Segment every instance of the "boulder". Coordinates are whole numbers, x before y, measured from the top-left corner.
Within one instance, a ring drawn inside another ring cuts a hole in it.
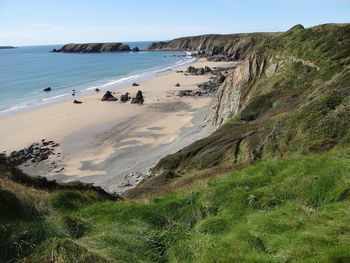
[[[97,88],[96,87],[95,92],[100,92],[100,90],[101,89]]]
[[[106,91],[106,92],[102,98],[101,100],[104,101],[117,101],[118,99],[114,97],[110,91]]]
[[[135,98],[134,96],[131,102],[133,104],[143,104],[144,100],[144,98],[142,93],[143,92],[139,90],[136,95]]]
[[[175,84],[176,87],[180,87],[180,84],[178,83]]]
[[[129,101],[130,98],[129,95],[128,91],[125,95],[121,95],[120,100],[121,102],[125,102]]]
[[[132,85],[133,86],[139,86],[139,84],[134,82]]]
[[[77,100],[74,100],[73,103],[76,104],[82,104],[82,102]]]

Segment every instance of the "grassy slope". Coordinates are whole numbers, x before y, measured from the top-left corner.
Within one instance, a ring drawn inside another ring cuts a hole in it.
[[[1,190],[1,207],[11,206],[11,213],[1,213],[1,263],[15,257],[25,262],[62,262],[350,262],[350,228],[348,224],[350,217],[350,150],[341,150],[319,155],[310,155],[301,157],[266,161],[236,171],[218,175],[215,180],[198,183],[176,193],[137,201],[105,201],[95,193],[64,190],[49,192],[27,188],[8,181],[6,187],[13,192]]]

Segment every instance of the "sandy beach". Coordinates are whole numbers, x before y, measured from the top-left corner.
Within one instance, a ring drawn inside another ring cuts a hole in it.
[[[105,102],[101,101],[104,92],[77,98],[83,104],[72,104],[74,99],[17,114],[0,118],[0,151],[10,153],[27,147],[33,143],[43,140],[51,140],[59,144],[55,149],[55,155],[51,155],[49,159],[34,165],[29,162],[19,166],[30,175],[40,175],[60,181],[66,181],[79,180],[85,182],[93,183],[113,192],[121,192],[134,186],[148,174],[150,168],[156,164],[162,157],[175,152],[196,140],[203,138],[212,132],[214,128],[205,123],[204,117],[211,98],[207,97],[180,97],[176,95],[178,90],[195,89],[198,84],[209,80],[212,74],[200,75],[189,75],[177,71],[186,70],[188,66],[176,71],[168,72],[142,82],[136,87],[130,86],[113,90],[117,98],[128,91],[132,97],[140,89],[145,97],[145,103],[141,105],[119,102]],[[191,64],[195,67],[227,67],[233,64],[228,62],[209,62],[201,59]],[[175,87],[175,83],[180,83],[181,87]]]

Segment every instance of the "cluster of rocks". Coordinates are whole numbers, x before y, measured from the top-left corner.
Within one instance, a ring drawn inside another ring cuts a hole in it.
[[[190,66],[186,71],[186,73],[188,73],[192,75],[202,75],[210,73],[212,73],[212,69],[210,67],[206,66],[203,68],[196,68],[192,66]]]
[[[226,77],[222,72],[223,69],[219,68],[220,69],[213,70],[208,67],[204,67],[206,68],[200,68],[207,71],[204,72],[211,72],[213,75],[211,80],[205,82],[198,85],[198,89],[192,90],[182,90],[178,91],[177,96],[181,97],[192,96],[212,96],[217,90],[220,85],[225,81]],[[189,67],[188,72],[196,72],[198,69],[191,67]],[[226,70],[225,73],[229,73]]]
[[[54,149],[59,146],[59,144],[54,142],[55,141],[47,141],[44,139],[39,143],[34,143],[28,147],[21,150],[12,152],[9,157],[9,159],[14,165],[18,166],[30,160],[33,164],[41,162],[48,159],[50,155],[55,155]],[[59,156],[60,154],[61,153],[56,154]]]
[[[220,73],[217,76],[210,80],[206,82],[202,83],[198,85],[199,88],[205,90],[210,90],[211,92],[215,92],[220,85],[225,81],[226,77],[226,76]]]
[[[224,54],[222,52],[215,50],[209,51],[204,50],[200,51],[196,52],[198,53],[193,53],[193,57],[194,56],[198,58],[205,58],[209,61],[213,61],[217,62],[224,61],[230,62],[228,61],[236,61],[237,59],[236,57],[232,55]]]
[[[141,90],[138,90],[138,91],[135,97],[132,98],[130,97],[128,92],[123,95],[121,95],[120,100],[120,101],[124,103],[129,101],[131,98],[131,103],[134,104],[143,104],[144,102],[144,97]],[[113,96],[112,92],[108,91],[105,93],[101,100],[104,101],[116,101],[119,99],[114,96]]]

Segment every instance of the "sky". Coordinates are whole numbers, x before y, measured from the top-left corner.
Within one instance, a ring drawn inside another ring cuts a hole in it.
[[[179,37],[213,33],[224,34],[250,32],[271,32],[287,30],[296,24],[302,24],[306,27],[327,23],[350,23],[350,0],[209,0],[131,0],[127,1],[113,0],[9,0],[0,0],[0,45],[12,45],[16,46],[29,45],[43,45],[72,43],[128,41],[145,41],[168,40]]]

